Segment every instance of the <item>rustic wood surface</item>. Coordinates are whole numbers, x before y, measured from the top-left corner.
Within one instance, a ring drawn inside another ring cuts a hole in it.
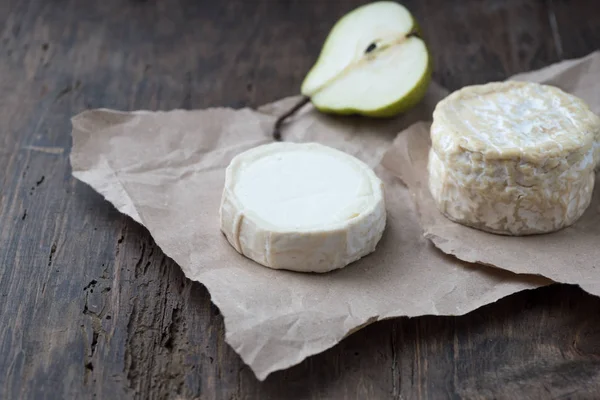
[[[391,398],[598,398],[600,387],[600,300],[574,287],[559,285],[517,294],[462,317],[398,319],[374,324],[350,336],[337,346],[290,369],[275,373],[260,383],[225,342],[223,320],[204,286],[185,279],[180,269],[157,248],[146,230],[122,215],[93,190],[71,177],[68,159],[70,148],[70,117],[87,108],[145,109],[200,108],[211,106],[256,106],[296,93],[333,22],[362,1],[346,0],[232,0],[228,1],[160,0],[0,0],[0,399],[37,398],[196,398],[200,399]],[[600,10],[595,1],[502,1],[406,0],[406,4],[419,19],[435,59],[435,79],[450,89],[501,78],[568,58],[581,57],[598,48],[600,41]]]

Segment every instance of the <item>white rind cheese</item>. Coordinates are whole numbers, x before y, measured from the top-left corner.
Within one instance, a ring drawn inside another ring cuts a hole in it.
[[[325,272],[341,268],[374,251],[384,231],[386,220],[383,183],[365,163],[343,152],[315,143],[298,144],[285,142],[259,146],[236,156],[226,170],[226,176],[220,211],[221,229],[229,242],[239,253],[267,267],[305,272]]]
[[[600,118],[593,113],[583,101],[554,87],[535,83],[507,81],[466,87],[450,95],[438,104],[434,112],[431,133],[432,146],[430,150],[428,165],[430,191],[439,210],[448,218],[458,223],[493,233],[517,236],[552,232],[570,225],[577,221],[590,204],[595,180],[594,168],[600,160]]]

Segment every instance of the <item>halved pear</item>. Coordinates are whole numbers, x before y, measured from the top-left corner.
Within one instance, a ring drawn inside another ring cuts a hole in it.
[[[324,44],[317,61],[306,76],[301,88],[301,93],[309,99],[316,108],[323,112],[339,114],[357,114],[374,117],[389,117],[406,111],[418,103],[424,96],[431,78],[431,59],[426,45],[420,36],[417,22],[405,7],[393,1],[380,1],[358,7],[340,19],[333,27]]]
[[[419,27],[415,19],[405,7],[393,1],[378,1],[358,7],[344,16],[334,25],[327,38],[316,62],[305,78],[301,87],[302,100],[291,109],[276,120],[273,135],[276,140],[281,140],[280,128],[284,121],[310,101],[319,110],[325,113],[340,114],[357,114],[372,117],[390,117],[407,111],[422,100],[431,80],[432,66],[430,54],[421,36]]]

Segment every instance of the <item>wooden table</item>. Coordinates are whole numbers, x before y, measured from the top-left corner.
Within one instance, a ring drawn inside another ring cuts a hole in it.
[[[255,106],[297,93],[301,82],[315,58],[328,31],[336,19],[362,2],[351,0],[232,0],[228,1],[158,0],[0,0],[0,399],[35,398],[197,398],[201,399],[390,398],[565,398],[600,395],[600,300],[575,287],[560,285],[520,293],[461,317],[427,317],[380,322],[357,332],[332,349],[259,382],[224,340],[224,322],[204,286],[186,280],[178,266],[164,256],[146,230],[122,215],[92,189],[70,177],[70,117],[87,108],[106,107],[124,110]],[[419,19],[435,59],[435,79],[450,89],[503,78],[567,58],[584,56],[600,45],[600,10],[595,1],[470,1],[417,0],[404,2]]]

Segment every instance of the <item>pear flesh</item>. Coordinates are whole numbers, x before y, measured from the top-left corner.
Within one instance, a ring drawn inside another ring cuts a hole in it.
[[[430,80],[431,70],[430,56],[425,43],[419,36],[417,23],[407,9],[398,3],[387,1],[381,1],[359,7],[341,18],[334,26],[325,42],[317,61],[304,80],[301,91],[304,96],[309,98],[315,107],[323,112],[339,114],[358,114],[375,117],[388,117],[406,111],[420,101],[424,95]]]

